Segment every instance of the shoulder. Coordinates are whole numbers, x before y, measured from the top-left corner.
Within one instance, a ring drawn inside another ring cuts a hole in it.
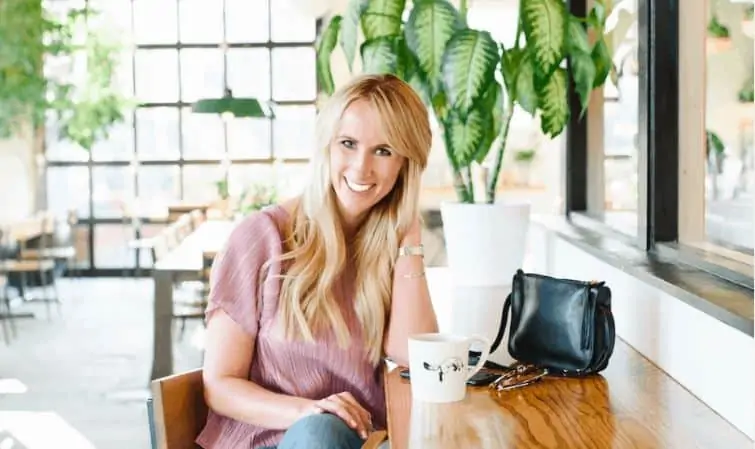
[[[244,218],[237,224],[231,232],[219,256],[220,259],[231,259],[240,260],[259,259],[263,261],[280,253],[282,248],[282,240],[277,215],[281,212],[277,210],[278,206],[272,206],[267,210],[255,211]]]

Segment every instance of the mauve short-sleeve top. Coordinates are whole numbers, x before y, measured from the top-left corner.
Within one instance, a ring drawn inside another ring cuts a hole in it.
[[[341,350],[332,332],[313,343],[285,340],[272,332],[277,309],[281,280],[270,275],[282,272],[280,263],[274,262],[267,273],[261,271],[262,264],[274,257],[281,255],[283,245],[280,230],[288,217],[287,210],[277,205],[252,214],[239,223],[230,236],[225,247],[217,256],[212,269],[209,303],[206,313],[208,320],[214,311],[222,309],[250,335],[256,338],[255,351],[248,375],[249,380],[273,392],[312,399],[321,399],[340,392],[350,392],[372,415],[375,428],[385,428],[385,402],[381,371],[369,361],[363,343],[361,328],[353,307],[354,287],[354,273],[348,267],[333,290],[351,333],[351,345]],[[197,439],[197,444],[206,449],[256,448],[277,445],[285,431],[268,429],[234,420],[209,410],[207,423]]]

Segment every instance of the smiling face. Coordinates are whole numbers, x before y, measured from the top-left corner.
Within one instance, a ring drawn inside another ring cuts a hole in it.
[[[405,159],[389,146],[382,130],[382,121],[380,116],[371,104],[363,100],[356,100],[344,111],[333,138],[330,143],[330,165],[331,181],[338,200],[339,210],[347,228],[355,229],[370,210],[374,206],[390,193],[396,183]]]

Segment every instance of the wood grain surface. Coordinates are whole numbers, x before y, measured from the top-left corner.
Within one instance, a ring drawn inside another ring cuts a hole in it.
[[[412,401],[410,382],[399,377],[399,369],[385,372],[388,413],[388,427],[391,449],[491,448],[586,449],[665,449],[674,448],[727,449],[752,448],[752,441],[659,369],[618,338],[615,351],[608,368],[600,375],[582,379],[547,378],[539,383],[519,389],[496,394],[485,388],[469,388],[465,401],[448,404],[431,404]],[[712,383],[726,380],[711,378]]]

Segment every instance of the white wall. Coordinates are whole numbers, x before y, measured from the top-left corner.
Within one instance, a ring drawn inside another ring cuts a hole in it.
[[[755,357],[752,337],[715,319],[680,300],[593,256],[541,226],[534,223],[530,230],[531,253],[529,270],[565,277],[580,279],[603,279],[611,287],[617,335],[659,367],[719,414],[751,438],[755,438],[755,371]]]

